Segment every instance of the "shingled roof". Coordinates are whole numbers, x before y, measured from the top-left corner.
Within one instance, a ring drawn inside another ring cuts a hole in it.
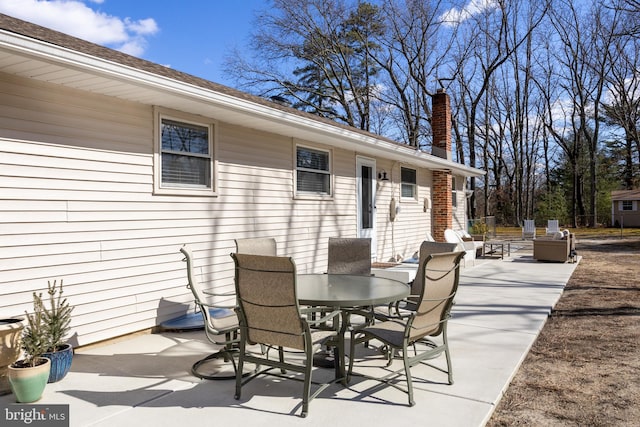
[[[302,116],[309,119],[349,130],[353,132],[357,132],[394,143],[398,142],[388,138],[312,114],[271,101],[262,97],[249,94],[245,92],[186,73],[109,48],[44,27],[6,15],[0,13],[0,29],[36,39],[75,51],[141,70],[214,91],[290,113]]]
[[[640,189],[636,190],[624,190],[612,191],[611,196],[612,201],[635,200],[640,200]]]

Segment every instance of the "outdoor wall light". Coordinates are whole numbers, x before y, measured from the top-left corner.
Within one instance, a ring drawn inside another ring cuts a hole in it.
[[[387,172],[383,169],[382,171],[378,173],[378,179],[382,181],[389,181],[389,178],[387,176]]]

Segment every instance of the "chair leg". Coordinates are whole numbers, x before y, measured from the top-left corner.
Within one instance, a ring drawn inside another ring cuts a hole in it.
[[[302,407],[301,417],[304,418],[307,416],[311,392],[311,385],[312,381],[311,374],[312,376],[313,355],[309,351],[306,358],[306,362],[304,372],[303,402]]]
[[[447,333],[447,323],[445,322],[442,333],[443,339],[443,344],[445,351],[445,356],[447,364],[448,384],[451,385],[454,383],[453,376],[452,367],[452,363],[448,344]]]
[[[283,347],[279,347],[278,351],[280,364],[281,363],[284,363],[284,351]],[[282,368],[281,367],[281,372],[282,374],[286,374],[286,369]]]
[[[231,379],[235,378],[238,369],[232,354],[233,350],[224,349],[215,353],[211,354],[204,358],[195,362],[192,366],[191,371],[193,375],[201,379],[212,380],[224,380]],[[226,362],[231,362],[233,369],[233,373],[226,375],[209,375],[201,373],[199,371],[200,366],[211,360],[215,359],[222,359]]]
[[[241,396],[241,391],[243,376],[242,374],[244,366],[244,357],[246,349],[246,345],[244,341],[245,340],[241,340],[238,364],[236,375],[236,383],[234,399],[239,400]]]
[[[414,406],[415,402],[413,398],[413,394],[412,379],[409,360],[408,350],[405,344],[403,350],[403,360],[405,373],[407,384],[407,390],[408,396],[409,406]]]

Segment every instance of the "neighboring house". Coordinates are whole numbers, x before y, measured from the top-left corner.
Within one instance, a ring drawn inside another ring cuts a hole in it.
[[[75,345],[83,345],[149,328],[193,309],[191,293],[186,289],[185,267],[178,249],[185,243],[193,248],[200,277],[213,286],[230,289],[233,285],[233,263],[229,255],[234,249],[234,238],[271,236],[277,240],[279,254],[293,256],[300,272],[322,272],[326,269],[328,237],[372,237],[372,259],[382,261],[412,256],[429,232],[441,240],[445,228],[466,224],[464,188],[467,178],[484,172],[450,161],[451,128],[448,96],[444,91],[434,96],[433,137],[441,156],[428,154],[383,138],[26,22],[0,14],[0,317],[17,316],[31,309],[32,292],[46,290],[47,280],[64,279],[66,297],[74,307],[72,325]],[[452,208],[451,195],[456,195],[456,209]]]
[[[622,190],[618,191],[612,191],[611,195],[612,211],[612,226],[623,227],[640,227],[640,190]]]

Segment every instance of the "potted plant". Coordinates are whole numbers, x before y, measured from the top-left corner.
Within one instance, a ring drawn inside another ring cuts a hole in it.
[[[50,360],[41,356],[46,350],[49,342],[43,319],[43,306],[38,301],[34,292],[34,314],[27,314],[27,324],[23,331],[22,342],[22,349],[24,353],[24,358],[13,363],[7,368],[7,376],[11,389],[16,397],[17,402],[24,403],[34,402],[40,399],[48,380],[51,364]]]
[[[21,338],[24,327],[23,318],[18,317],[6,318],[0,319],[0,395],[11,393],[10,387],[6,375],[8,366],[15,362],[20,358],[21,350]]]
[[[66,342],[66,337],[70,330],[71,314],[73,308],[68,303],[67,299],[62,297],[63,291],[63,281],[60,279],[60,285],[54,280],[53,284],[48,280],[48,305],[42,299],[42,294],[34,295],[34,298],[42,308],[44,328],[46,332],[47,342],[47,348],[43,356],[51,360],[51,368],[48,383],[56,382],[64,378],[70,369],[73,356],[73,348],[70,344]]]

